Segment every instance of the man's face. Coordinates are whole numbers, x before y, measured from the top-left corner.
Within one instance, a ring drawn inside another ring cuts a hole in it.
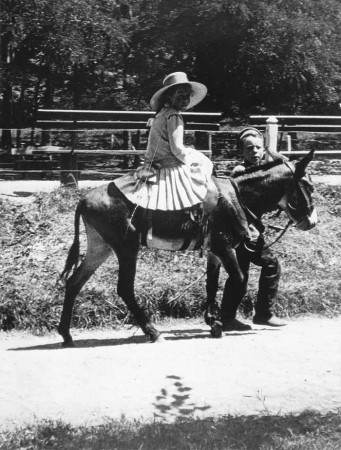
[[[249,163],[253,165],[259,165],[264,155],[263,140],[259,137],[249,136],[242,140],[242,149],[244,160]]]

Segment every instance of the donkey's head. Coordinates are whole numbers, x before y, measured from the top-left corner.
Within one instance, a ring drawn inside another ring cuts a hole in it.
[[[314,204],[313,195],[314,187],[310,177],[306,172],[306,168],[313,158],[314,154],[314,149],[311,152],[298,162],[292,162],[284,161],[285,165],[292,171],[293,177],[293,182],[290,189],[286,193],[279,202],[279,206],[284,210],[292,221],[294,221],[299,230],[306,231],[311,229],[317,225],[317,214]]]

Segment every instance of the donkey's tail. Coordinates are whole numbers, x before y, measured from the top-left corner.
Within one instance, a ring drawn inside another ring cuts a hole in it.
[[[76,269],[78,265],[80,245],[79,240],[80,224],[81,208],[81,204],[79,203],[76,209],[74,220],[74,227],[75,229],[74,240],[70,248],[63,271],[60,275],[60,279],[67,279],[72,269],[72,268]]]

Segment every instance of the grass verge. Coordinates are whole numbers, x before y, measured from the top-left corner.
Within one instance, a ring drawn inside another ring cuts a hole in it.
[[[159,422],[149,423],[136,421],[130,422],[124,419],[119,421],[109,420],[103,425],[87,427],[83,426],[75,427],[61,421],[57,422],[46,421],[12,431],[7,431],[0,433],[0,450],[22,449],[39,450],[52,449],[73,450],[205,450],[339,450],[341,446],[341,411],[331,412],[324,414],[314,411],[305,411],[299,414],[293,414],[282,416],[277,415],[273,416],[266,414],[258,416],[227,416],[214,419],[213,418],[188,420],[169,424]]]

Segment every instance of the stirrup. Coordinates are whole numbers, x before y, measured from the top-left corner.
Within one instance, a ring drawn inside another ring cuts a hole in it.
[[[203,209],[201,204],[199,207],[195,207],[195,209],[191,209],[189,212],[190,218],[194,223],[201,223],[201,222],[203,218]]]

